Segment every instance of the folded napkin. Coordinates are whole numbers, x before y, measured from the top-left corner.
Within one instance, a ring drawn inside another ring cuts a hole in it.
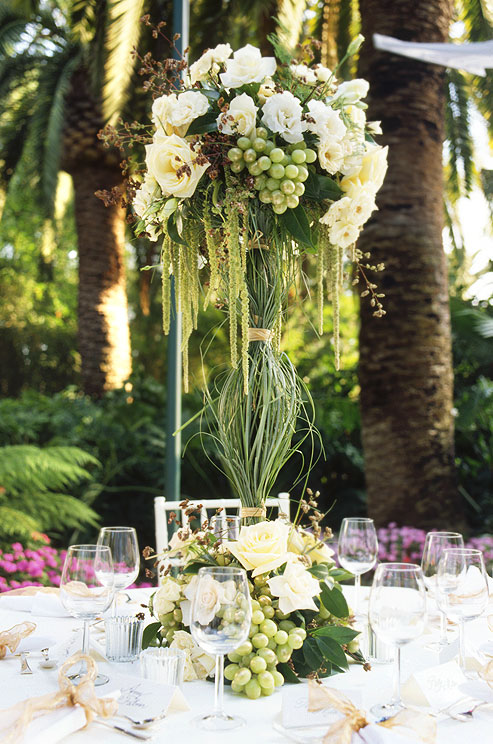
[[[83,708],[79,707],[75,707],[70,709],[63,708],[52,712],[31,722],[27,728],[24,737],[24,741],[30,744],[55,744],[63,739],[70,734],[83,728],[86,724],[86,716]]]
[[[29,612],[34,615],[48,617],[68,617],[70,616],[63,606],[59,597],[59,593],[57,589],[53,589],[41,587],[27,587],[26,589],[16,590],[0,594],[0,608],[16,611],[25,612]]]

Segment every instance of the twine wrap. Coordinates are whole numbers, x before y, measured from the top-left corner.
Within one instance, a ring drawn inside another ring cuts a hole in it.
[[[241,507],[240,512],[240,518],[256,517],[265,518],[266,516],[266,507]]]
[[[274,335],[272,330],[263,328],[249,327],[248,330],[248,342],[257,341],[270,342]]]

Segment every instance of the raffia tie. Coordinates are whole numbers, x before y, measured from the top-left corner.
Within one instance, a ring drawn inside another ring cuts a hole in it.
[[[273,337],[273,331],[269,329],[259,328],[253,327],[248,327],[248,342],[257,341],[269,342]]]
[[[65,706],[81,706],[85,712],[87,726],[97,715],[107,719],[117,713],[118,705],[117,700],[97,698],[93,685],[97,675],[97,667],[95,661],[90,657],[79,652],[66,660],[59,670],[58,677],[59,691],[26,700],[0,713],[0,727],[4,728],[8,726],[8,734],[1,740],[1,744],[19,744],[30,722],[39,714],[45,714]],[[87,671],[78,685],[74,685],[66,675],[69,669],[76,664],[86,662]]]
[[[14,653],[18,646],[21,640],[30,635],[36,628],[36,624],[29,622],[24,622],[14,626],[6,631],[0,632],[0,659],[5,657],[7,649],[12,653]]]
[[[341,712],[344,717],[333,724],[326,733],[323,740],[323,744],[351,744],[352,736],[369,724],[363,712],[358,709],[348,698],[338,691],[321,685],[313,680],[308,681],[308,711],[315,712],[331,707]],[[417,735],[424,744],[434,744],[436,737],[436,722],[431,716],[405,709],[391,718],[377,724],[388,729],[399,728],[399,734],[412,736],[413,738]]]
[[[266,507],[241,507],[240,512],[240,518],[256,517],[265,518],[266,514]]]

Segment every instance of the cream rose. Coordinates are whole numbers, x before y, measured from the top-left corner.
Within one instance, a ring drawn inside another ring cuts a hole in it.
[[[235,52],[232,59],[228,59],[225,64],[227,70],[219,76],[222,84],[225,88],[237,88],[250,83],[262,83],[266,77],[270,77],[276,72],[276,62],[274,57],[262,57],[259,49],[249,44]]]
[[[175,609],[175,604],[181,597],[181,587],[175,580],[170,577],[165,577],[162,582],[161,586],[153,596],[152,605],[153,613],[158,619],[163,615],[167,614]]]
[[[266,78],[264,82],[260,87],[258,93],[258,98],[261,105],[265,103],[267,99],[274,95],[276,91],[275,89],[275,85],[274,81],[270,78]]]
[[[364,79],[356,79],[344,82],[339,85],[337,91],[332,100],[338,100],[343,99],[345,103],[350,104],[355,103],[367,96],[369,88],[369,83]]]
[[[328,82],[332,75],[332,71],[328,68],[320,64],[318,64],[313,68],[315,72],[317,80],[324,83]]]
[[[321,563],[334,563],[332,556],[334,555],[334,551],[322,541],[316,538],[312,533],[303,531],[302,534],[304,545],[303,551],[304,555],[308,556],[312,563],[316,564]]]
[[[340,184],[343,191],[349,191],[352,187],[369,185],[373,188],[375,192],[381,187],[387,170],[387,165],[388,147],[383,147],[370,143],[366,143],[366,151],[361,160],[360,164],[353,169],[348,175],[343,178]]]
[[[334,138],[326,138],[320,141],[318,149],[318,157],[321,167],[331,174],[335,174],[340,168],[344,160],[345,153],[344,148],[341,142]]]
[[[232,52],[232,47],[228,44],[220,44],[213,49],[208,50],[194,63],[190,67],[190,80],[192,84],[205,79],[211,74],[216,74],[219,70],[219,65],[224,63],[230,56]]]
[[[377,209],[375,201],[375,191],[370,185],[358,187],[354,187],[348,194],[352,200],[347,211],[347,220],[356,226],[360,227],[366,223],[375,209]]]
[[[279,597],[279,608],[282,612],[287,614],[296,610],[307,609],[317,611],[317,607],[312,597],[319,595],[320,589],[319,582],[298,562],[290,562],[282,575],[271,578],[267,582],[273,596]]]
[[[151,145],[146,145],[146,163],[149,173],[155,178],[165,195],[172,195],[183,198],[190,197],[194,194],[199,180],[211,164],[198,165],[195,161],[199,152],[192,150],[188,142],[173,134],[174,135],[158,137]]]
[[[154,177],[147,173],[141,186],[137,191],[134,198],[133,206],[136,213],[142,220],[145,216],[147,211],[155,200],[161,198],[160,190],[157,182]]]
[[[303,138],[302,134],[306,127],[306,122],[302,121],[302,108],[299,100],[289,90],[284,92],[275,94],[268,99],[262,108],[262,123],[274,132],[280,134],[286,142],[293,143],[300,142]]]
[[[206,625],[211,622],[220,608],[224,594],[224,590],[221,584],[211,576],[207,574],[199,578],[195,586],[195,591],[193,599],[194,617],[200,625]]]
[[[293,64],[290,66],[290,70],[293,76],[294,77],[308,84],[316,84],[317,80],[317,76],[315,71],[306,65],[302,64]]]
[[[185,136],[191,123],[197,118],[207,112],[209,107],[209,102],[206,96],[198,91],[186,91],[177,96],[176,94],[172,94],[158,98],[154,101],[152,109],[152,116],[153,122],[158,130],[161,129],[166,135],[176,134],[181,137]]]
[[[182,630],[174,633],[173,640],[169,648],[176,648],[184,651],[186,655],[185,666],[184,681],[192,681],[198,679],[205,679],[213,670],[215,666],[215,659],[200,648],[195,642],[190,633]]]
[[[312,100],[307,103],[309,121],[306,122],[306,128],[318,135],[319,139],[330,139],[341,140],[346,134],[346,126],[340,117],[339,113],[321,101],[316,101]]]
[[[219,115],[217,119],[218,128],[222,133],[230,135],[238,133],[248,137],[253,133],[256,123],[256,115],[258,110],[252,98],[246,94],[243,94],[234,98],[231,102],[228,111]]]
[[[272,570],[279,567],[289,559],[287,544],[290,531],[290,525],[277,520],[275,521],[264,521],[257,524],[241,527],[238,541],[229,541],[225,543],[230,552],[236,557],[244,568],[253,571],[253,577]]]
[[[347,248],[355,243],[359,236],[360,229],[351,223],[337,222],[329,229],[329,240],[334,245],[339,245],[342,249]]]

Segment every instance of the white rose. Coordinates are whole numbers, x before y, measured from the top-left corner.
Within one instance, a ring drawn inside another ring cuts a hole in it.
[[[189,583],[183,591],[185,599],[181,601],[180,606],[183,615],[182,620],[184,625],[190,626],[191,620],[191,610],[193,598],[194,598],[198,580],[198,576],[194,575]]]
[[[193,609],[194,619],[201,625],[208,625],[213,619],[220,608],[224,593],[222,584],[207,574],[198,579],[193,600]]]
[[[237,88],[250,83],[262,83],[266,77],[270,77],[276,72],[276,62],[274,57],[262,57],[259,49],[249,44],[235,52],[232,59],[228,59],[225,64],[227,70],[219,76],[222,84],[225,88]]]
[[[288,552],[287,543],[291,527],[279,520],[271,521],[264,521],[253,525],[241,527],[238,541],[229,541],[225,543],[228,549],[239,561],[245,569],[253,571],[253,577],[272,570],[279,567],[288,560]]]
[[[231,55],[233,50],[229,43],[224,44],[220,44],[211,50],[209,50],[212,56],[213,61],[218,64],[223,64]]]
[[[207,97],[198,91],[186,91],[178,96],[174,94],[156,99],[153,105],[153,120],[157,128],[161,127],[167,135],[176,134],[182,137],[185,136],[190,125],[194,120],[208,111],[209,103]],[[166,99],[164,102],[160,99]]]
[[[306,128],[306,123],[301,120],[302,112],[302,108],[299,99],[294,96],[291,92],[286,91],[284,92],[275,94],[268,99],[262,108],[263,114],[262,119],[262,123],[274,132],[280,134],[286,142],[292,143],[296,143],[301,141],[303,137],[302,133]]]
[[[350,223],[337,222],[329,229],[329,240],[333,245],[337,245],[344,249],[354,244],[358,238],[360,230],[354,225]]]
[[[332,139],[341,140],[345,135],[347,130],[345,125],[340,117],[339,113],[321,101],[310,100],[307,105],[309,118],[313,120],[306,123],[306,128],[311,131],[317,134],[320,139]]]
[[[190,81],[193,85],[196,82],[201,81],[207,78],[209,74],[217,74],[219,69],[219,65],[224,63],[231,55],[232,49],[228,42],[225,44],[220,44],[213,49],[208,50],[194,63],[190,67]]]
[[[354,187],[348,194],[351,202],[347,212],[347,218],[349,222],[359,227],[366,223],[374,210],[377,209],[375,201],[375,191],[371,186]]]
[[[170,136],[162,136],[158,138],[150,145],[146,145],[146,164],[149,172],[157,181],[165,195],[172,195],[183,198],[191,197],[194,193],[200,179],[211,164],[207,162],[201,166],[195,162],[198,152],[192,150],[188,142],[174,134]]]
[[[344,99],[344,102],[348,104],[355,103],[368,95],[369,83],[364,79],[355,79],[353,80],[344,82],[340,84],[332,100],[337,100]]]
[[[362,186],[369,185],[373,188],[376,193],[382,185],[387,169],[388,146],[383,148],[372,143],[366,143],[366,151],[361,160],[360,164],[353,169],[348,175],[343,178],[340,184],[343,191],[347,191],[353,186],[358,185]]]
[[[222,133],[230,135],[238,133],[244,136],[249,137],[255,129],[256,121],[256,115],[258,110],[252,98],[246,94],[243,94],[234,98],[231,102],[228,111],[219,115],[217,119],[218,128]]]
[[[383,132],[382,133],[381,121],[370,121],[372,122],[368,122],[367,126],[368,130],[371,134],[377,135],[381,135]]]
[[[324,215],[320,218],[320,222],[331,227],[338,221],[347,221],[347,214],[351,204],[351,199],[349,196],[345,196],[332,204]]]
[[[276,91],[275,89],[275,85],[274,81],[270,78],[266,78],[266,79],[259,88],[258,95],[259,102],[263,105],[267,99],[274,95]]]
[[[317,81],[317,77],[315,71],[311,69],[306,65],[302,64],[292,64],[290,67],[291,72],[294,77],[308,84],[315,84]]]
[[[136,193],[133,202],[133,206],[136,213],[142,220],[146,212],[156,199],[161,198],[161,195],[158,183],[149,173],[146,173],[143,183]]]
[[[304,555],[308,557],[313,564],[324,563],[329,563],[333,565],[334,561],[332,558],[334,551],[322,541],[309,532],[303,531],[302,535],[304,542]]]
[[[358,129],[363,130],[365,126],[366,122],[366,112],[362,109],[353,105],[345,107],[345,112],[350,118],[353,123]]]
[[[196,643],[190,633],[183,631],[175,631],[170,648],[176,648],[184,651],[186,655],[184,681],[192,681],[196,679],[205,679],[213,670],[215,666],[215,659],[200,648]]]
[[[321,167],[331,174],[335,174],[340,168],[343,162],[345,153],[342,143],[334,138],[326,138],[320,141],[318,149],[318,157]]]
[[[271,591],[272,595],[279,598],[279,608],[282,612],[287,614],[296,610],[307,609],[317,611],[317,607],[312,597],[319,595],[320,591],[319,583],[299,562],[290,562],[287,565],[283,575],[274,577],[268,580],[267,583]]]
[[[175,603],[181,598],[181,587],[175,580],[170,577],[165,577],[161,586],[153,596],[152,605],[153,613],[155,617],[159,617],[173,611],[175,608]]]
[[[317,80],[324,83],[328,81],[331,77],[333,73],[330,69],[318,63],[314,68]]]

